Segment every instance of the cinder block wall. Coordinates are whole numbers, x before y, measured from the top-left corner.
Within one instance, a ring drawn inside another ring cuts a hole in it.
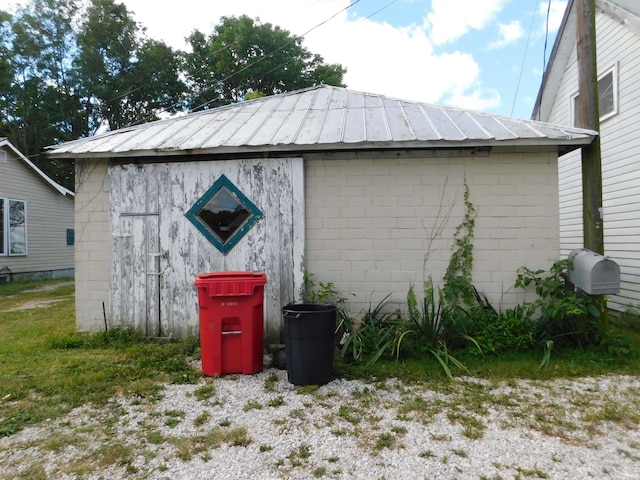
[[[78,331],[97,331],[104,330],[104,312],[109,312],[109,277],[110,273],[109,250],[109,201],[107,169],[107,160],[76,160],[75,230],[76,240],[75,255],[76,304],[76,323]]]
[[[473,281],[478,289],[485,292],[496,307],[513,305],[532,295],[512,288],[518,268],[523,265],[533,269],[548,269],[559,256],[557,155],[554,149],[521,149],[515,152],[493,152],[486,156],[452,156],[436,158],[355,158],[309,159],[305,162],[306,202],[306,268],[316,281],[334,282],[337,289],[347,296],[351,312],[375,305],[388,294],[392,295],[391,308],[404,308],[408,288],[413,282],[420,291],[423,281],[431,276],[438,286],[450,260],[454,231],[464,217],[464,178],[470,189],[470,200],[477,210],[475,232]]]

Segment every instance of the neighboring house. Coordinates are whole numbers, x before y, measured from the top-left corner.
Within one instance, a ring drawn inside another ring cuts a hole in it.
[[[596,0],[596,41],[597,69],[599,80],[601,150],[602,156],[604,238],[605,254],[618,263],[621,271],[621,292],[609,298],[609,306],[622,311],[627,305],[640,305],[640,137],[637,132],[640,119],[640,2],[636,0]],[[578,75],[576,45],[576,2],[570,0],[544,76],[532,118],[561,125],[577,125],[576,102],[578,91]],[[566,257],[574,248],[583,247],[581,155],[578,150],[559,158],[560,223],[561,254]]]
[[[76,160],[76,229],[83,234],[77,237],[76,291],[78,329],[100,330],[107,324],[133,326],[152,336],[183,336],[198,331],[198,309],[194,284],[197,274],[216,271],[265,271],[265,336],[268,343],[281,342],[282,306],[302,299],[305,271],[317,282],[332,282],[346,297],[354,313],[391,294],[392,301],[403,305],[410,284],[420,284],[430,276],[439,283],[450,259],[453,235],[464,216],[464,184],[468,184],[471,203],[478,209],[475,227],[473,282],[497,305],[510,306],[530,296],[512,289],[519,266],[548,269],[559,256],[557,174],[557,156],[591,142],[596,132],[400,100],[333,87],[323,86],[259,99],[123,129],[49,148],[50,157]]]
[[[74,194],[51,179],[21,153],[5,138],[0,138],[0,283],[23,279],[72,277],[74,273]]]

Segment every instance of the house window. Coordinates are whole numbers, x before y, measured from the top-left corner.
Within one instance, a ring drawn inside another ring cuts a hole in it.
[[[13,255],[18,256],[27,254],[26,209],[26,202],[19,200],[0,198],[0,255]]]
[[[618,93],[617,70],[617,65],[614,65],[606,71],[603,75],[599,77],[598,82],[599,110],[601,122],[611,117],[617,113],[618,109]],[[579,99],[579,94],[577,93],[571,97],[572,107],[572,125],[580,128]]]
[[[257,220],[262,217],[262,212],[232,183],[228,179],[223,174],[194,205],[185,215],[210,242],[220,251],[226,255],[235,245],[250,229]]]

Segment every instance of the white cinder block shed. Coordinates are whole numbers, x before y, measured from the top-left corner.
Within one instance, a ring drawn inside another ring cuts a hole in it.
[[[281,341],[281,306],[302,299],[304,271],[313,274],[316,281],[330,281],[349,298],[350,309],[358,311],[392,293],[392,299],[402,302],[411,283],[420,283],[430,275],[439,282],[450,258],[453,232],[462,220],[464,183],[477,210],[474,249],[474,283],[496,304],[510,305],[523,299],[522,292],[511,291],[518,267],[547,268],[559,257],[557,155],[592,142],[595,132],[399,100],[332,87],[320,86],[119,130],[49,148],[51,157],[75,159],[77,167],[76,216],[76,292],[78,329],[97,330],[109,325],[131,325],[153,336],[183,336],[198,331],[198,311],[194,281],[198,273],[238,270],[265,271],[268,281],[265,290],[265,335],[268,343]]]

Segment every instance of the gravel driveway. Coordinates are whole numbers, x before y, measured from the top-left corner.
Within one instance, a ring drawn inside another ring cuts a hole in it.
[[[407,385],[396,381],[371,382],[336,380],[322,387],[295,387],[287,382],[286,371],[267,369],[255,376],[231,375],[216,379],[204,378],[199,385],[166,385],[156,401],[117,398],[105,409],[80,408],[67,416],[0,440],[0,478],[111,479],[359,479],[466,479],[483,480],[544,478],[555,479],[640,479],[640,377],[604,377],[544,382],[517,381],[497,385],[472,379]]]

